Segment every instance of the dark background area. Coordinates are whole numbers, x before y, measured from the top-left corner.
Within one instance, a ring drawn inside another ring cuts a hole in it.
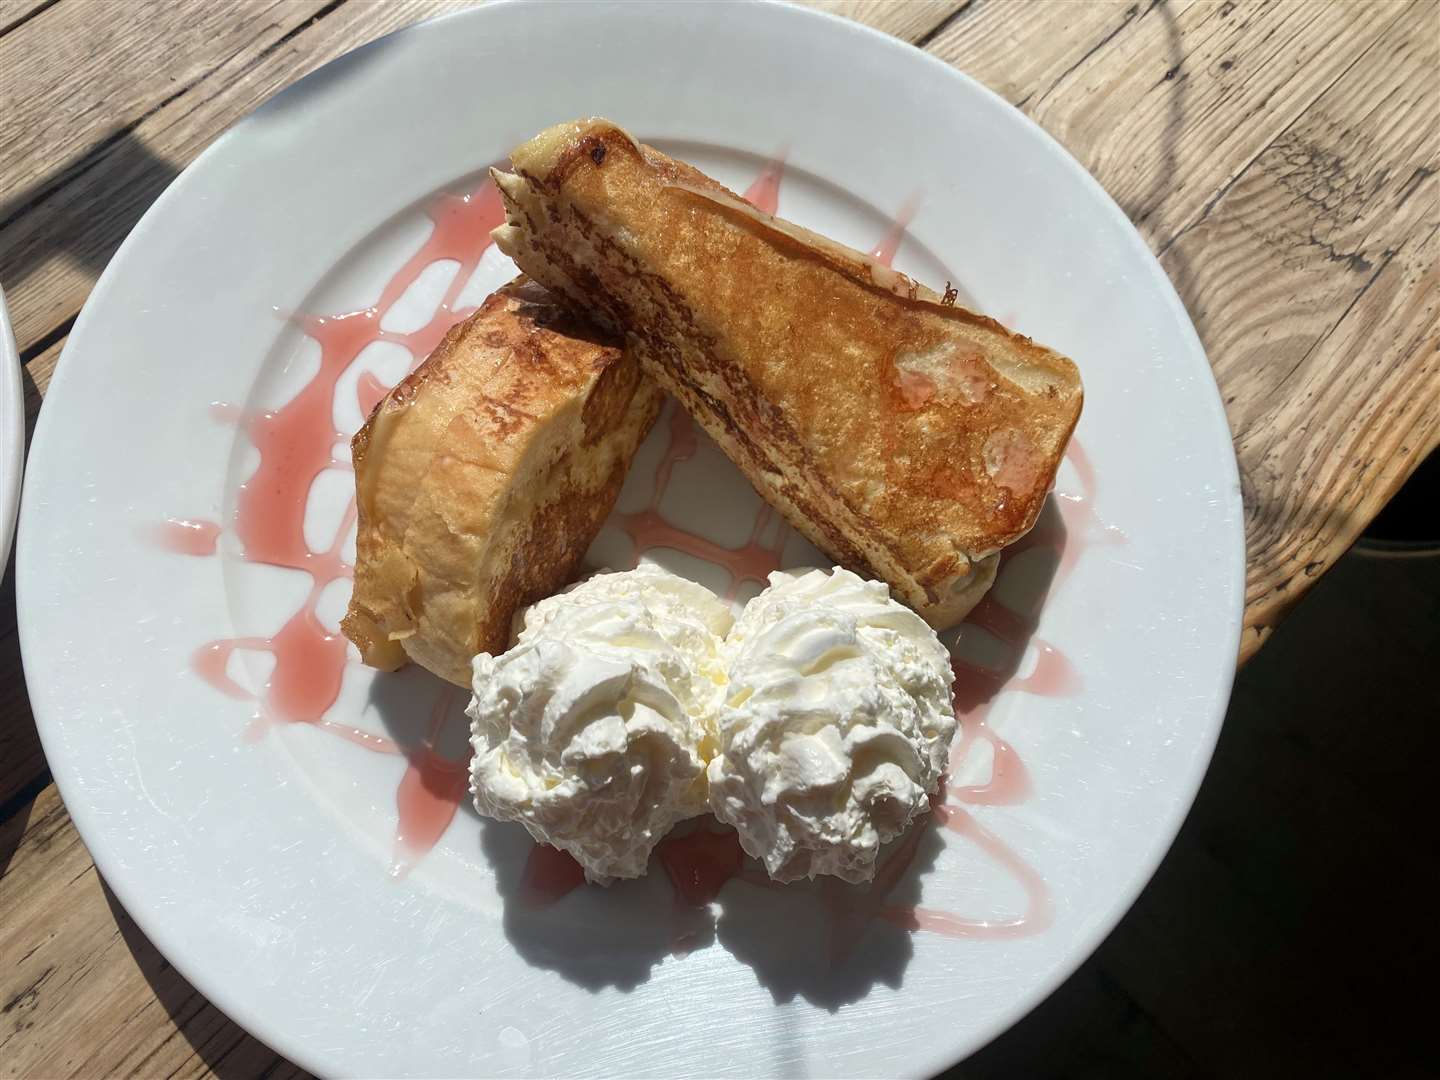
[[[1414,1077],[1440,1075],[1423,988],[1436,969],[1440,874],[1436,837],[1440,780],[1436,732],[1440,711],[1440,458],[1433,453],[1367,536],[1326,575],[1237,678],[1229,712],[1208,775],[1179,838],[1137,903],[1094,956],[1033,1013],[971,1059],[944,1074],[945,1080],[1026,1077]]]

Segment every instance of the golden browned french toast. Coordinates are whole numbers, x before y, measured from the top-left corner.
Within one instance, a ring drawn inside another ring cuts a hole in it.
[[[889,582],[896,594],[940,629],[961,620],[993,580],[998,551],[1034,525],[1080,411],[1084,395],[1072,361],[961,307],[862,254],[757,210],[699,171],[640,143],[612,122],[593,119],[555,126],[512,152],[513,174],[491,171],[506,203],[508,222],[494,232],[496,242],[524,271],[626,337],[646,372],[677,397],[765,497],[806,537],[850,570]]]
[[[521,278],[491,295],[474,315],[451,330],[433,354],[380,402],[352,442],[358,509],[357,557],[352,598],[342,628],[368,664],[390,671],[410,659],[453,683],[469,687],[473,656],[507,649],[515,610],[567,584],[618,495],[633,454],[656,417],[663,395],[618,341],[562,308],[541,286]]]

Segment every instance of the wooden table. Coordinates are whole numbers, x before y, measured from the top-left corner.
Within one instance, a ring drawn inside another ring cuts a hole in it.
[[[1050,131],[1103,183],[1155,250],[1190,312],[1214,366],[1234,434],[1244,491],[1249,567],[1242,662],[1362,530],[1440,437],[1440,8],[1433,0],[923,0],[835,0],[819,4],[904,38],[983,81]],[[75,317],[106,261],[162,188],[227,126],[306,72],[389,30],[469,4],[464,0],[0,0],[0,271],[25,368],[28,415],[32,424]],[[100,880],[51,782],[27,703],[16,638],[12,570],[0,609],[0,1074],[21,1076],[294,1073],[294,1068],[245,1034],[187,985],[138,931]]]

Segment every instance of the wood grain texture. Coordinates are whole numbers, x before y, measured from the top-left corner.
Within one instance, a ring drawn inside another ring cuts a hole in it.
[[[967,4],[969,0],[863,0],[800,0],[801,4],[830,14],[842,16],[883,31],[905,41],[916,42],[923,40]]]
[[[220,133],[297,79],[349,50],[410,23],[478,5],[481,0],[342,0],[339,7],[320,6],[317,0],[279,0],[230,14],[228,4],[198,5],[227,28],[224,47],[201,49],[174,75],[168,58],[189,49],[191,5],[161,4],[171,15],[91,51],[84,28],[91,6],[84,0],[67,0],[0,40],[0,59],[21,70],[18,51],[58,22],[69,51],[52,45],[71,82],[96,85],[100,101],[80,110],[74,123],[82,134],[62,138],[48,174],[40,164],[20,171],[28,181],[0,205],[0,281],[4,281],[16,337],[22,356],[49,343],[78,311],[110,257],[156,197]],[[913,39],[960,6],[958,2],[882,3],[875,0],[833,0],[820,6]],[[46,148],[44,110],[37,107],[19,153],[40,158]],[[67,83],[15,87],[17,103],[36,93],[53,110]],[[120,111],[112,116],[106,95],[116,81],[125,85]],[[135,72],[156,72],[160,78],[138,78]],[[317,10],[327,12],[321,21],[308,21]],[[138,81],[150,90],[127,88]]]
[[[1226,402],[1244,486],[1249,570],[1242,661],[1249,658],[1284,611],[1343,553],[1440,437],[1434,352],[1440,329],[1426,274],[1427,237],[1437,221],[1440,6],[1430,3],[1176,2],[1069,4],[979,0],[950,21],[929,50],[994,87],[1058,138],[1105,185],[1156,251],[1196,323]],[[1380,292],[1353,314],[1350,335],[1335,336],[1337,322],[1397,253]],[[1397,396],[1389,412],[1372,408],[1380,390]]]
[[[270,30],[249,48],[221,54],[212,68],[192,80],[180,94],[165,99],[76,162],[60,165],[65,181],[57,187],[40,180],[35,187],[47,193],[7,223],[0,217],[0,282],[4,280],[18,347],[23,355],[46,343],[74,317],[112,254],[152,202],[191,160],[226,128],[303,75],[356,46],[406,24],[467,5],[438,0],[396,0],[382,4],[344,3],[317,22],[308,21],[312,8],[295,8],[296,22],[291,26],[261,19]],[[143,70],[170,52],[172,44],[161,37],[135,66]],[[0,41],[0,48],[48,18],[72,8],[68,0]],[[226,5],[203,5],[208,10],[223,12]],[[101,78],[99,69],[76,76]],[[88,9],[84,0],[72,6]]]
[[[147,941],[101,881],[55,790],[51,785],[21,814],[0,826],[0,857],[8,856],[0,902],[0,1004],[0,1073],[16,1077],[201,1075],[211,1071],[233,1076],[304,1075],[237,1027],[188,984]]]
[[[1245,657],[1353,538],[1440,435],[1440,212],[1438,4],[1379,0],[1364,4],[1211,0],[988,0],[900,3],[877,0],[820,0],[815,4],[917,42],[993,87],[1056,135],[1112,192],[1160,257],[1200,329],[1227,404],[1244,480],[1250,559]],[[93,0],[0,0],[0,108],[25,95],[26,132],[0,127],[0,161],[17,161],[27,179],[18,200],[9,173],[0,196],[0,267],[26,362],[27,419],[32,425],[74,316],[115,248],[164,186],[226,127],[306,72],[366,41],[427,16],[472,5],[472,0],[251,0],[240,10],[225,4],[158,5],[143,34],[93,17]],[[289,1065],[230,1023],[166,965],[103,888],[48,779],[20,675],[11,575],[0,596],[0,912],[0,1072],[28,1075],[291,1074]],[[1138,1000],[1171,1009],[1175,992],[1127,969],[1137,987],[1091,1017],[1097,1023],[1128,1016]],[[1166,1028],[1135,1022],[1136,1039],[1166,1071],[1182,1072],[1187,1053]],[[1202,851],[1179,867],[1183,887],[1210,888],[1217,872]],[[1139,928],[1145,954],[1164,955],[1177,928],[1162,921]],[[18,39],[42,50],[48,68],[17,75]],[[1240,968],[1252,940],[1215,952],[1216,965]],[[44,26],[67,28],[59,39],[36,36]]]
[[[0,36],[7,34],[54,4],[59,0],[0,0]]]
[[[1277,2],[1243,5],[1182,0],[1150,3],[1083,5],[981,3],[959,16],[929,49],[979,79],[1004,78],[1016,55],[1039,79],[1026,87],[1003,81],[1005,95],[1064,144],[1097,177],[1157,250],[1203,213],[1212,199],[1372,44],[1403,7],[1382,2],[1373,5]],[[1055,33],[1046,16],[1055,11],[1072,12],[1081,41]]]
[[[160,0],[128,0],[123,17],[99,18],[103,9],[88,3],[55,5],[0,38],[0,69],[6,72],[1,100],[7,115],[0,132],[0,158],[6,165],[5,211],[0,221],[22,211],[27,202],[66,179],[67,173],[56,164],[82,160],[97,147],[209,73],[231,55],[259,52],[323,8],[324,0],[238,0],[233,4],[178,5]],[[92,77],[76,78],[80,70]]]
[[[1179,235],[1161,257],[1207,343],[1236,436],[1245,500],[1249,564],[1244,655],[1251,655],[1308,585],[1345,551],[1422,458],[1440,442],[1440,302],[1436,233],[1440,224],[1440,43],[1434,6],[1419,3],[1406,9],[1311,109],[1267,146],[1199,223]]]

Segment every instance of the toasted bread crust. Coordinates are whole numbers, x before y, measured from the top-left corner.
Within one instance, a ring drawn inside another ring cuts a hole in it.
[[[383,399],[352,442],[358,509],[357,559],[352,600],[342,626],[367,663],[389,671],[410,659],[459,686],[470,684],[470,659],[480,651],[497,653],[507,648],[515,609],[560,589],[570,578],[617,497],[630,461],[657,414],[663,395],[615,340],[560,308],[542,288],[521,278],[493,294],[473,316],[451,330],[433,354]]]
[[[646,372],[677,397],[760,491],[812,542],[852,570],[889,582],[896,594],[940,628],[962,619],[993,578],[997,552],[1034,525],[1080,411],[1083,395],[1077,370],[1070,360],[945,299],[866,256],[760,212],[694,169],[641,144],[607,120],[589,120],[550,129],[512,153],[515,175],[496,174],[510,219],[495,239],[527,272],[630,338]]]

